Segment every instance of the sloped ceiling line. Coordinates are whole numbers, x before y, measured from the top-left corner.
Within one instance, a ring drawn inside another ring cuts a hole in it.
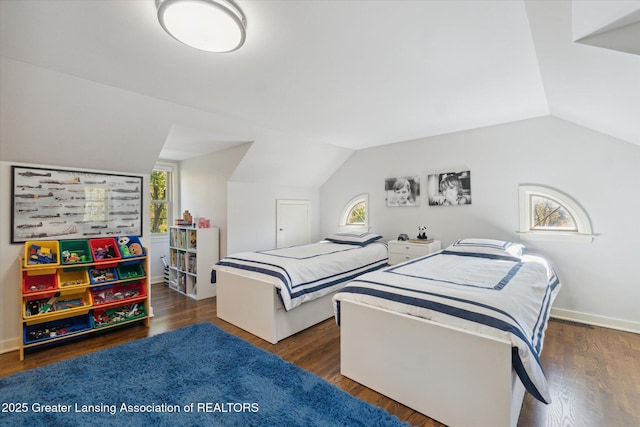
[[[19,147],[27,142],[30,152],[45,153],[51,161],[69,162],[73,155],[115,170],[148,170],[162,150],[185,146],[195,154],[249,141],[256,142],[237,171],[239,179],[249,179],[257,170],[289,179],[283,168],[294,172],[310,152],[318,157],[306,174],[316,184],[338,161],[358,149],[531,118],[550,114],[640,145],[640,60],[638,56],[572,43],[572,6],[570,2],[510,1],[342,1],[238,1],[251,23],[246,46],[232,54],[218,56],[191,50],[167,37],[156,21],[153,1],[94,0],[90,2],[54,1],[0,1],[0,54],[2,58],[2,120],[10,124],[2,126],[0,155],[23,162],[30,155]],[[268,158],[273,164],[271,171],[258,164]],[[16,63],[22,64],[29,77],[16,72]],[[134,160],[122,160],[122,152],[129,152]]]

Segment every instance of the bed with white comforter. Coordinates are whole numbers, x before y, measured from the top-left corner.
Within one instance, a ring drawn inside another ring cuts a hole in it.
[[[545,329],[553,301],[560,288],[560,281],[547,261],[539,256],[523,254],[523,246],[501,241],[482,239],[462,239],[443,251],[361,276],[352,281],[333,297],[337,323],[341,323],[341,307],[346,301],[418,318],[482,336],[510,342],[512,353],[512,367],[524,386],[534,397],[543,402],[550,402],[548,386],[540,361]],[[416,340],[429,340],[428,336],[415,336]]]
[[[213,268],[216,277],[218,316],[270,342],[274,342],[333,315],[331,296],[349,281],[361,275],[387,266],[388,258],[386,243],[379,242],[380,236],[373,233],[350,234],[338,233],[316,243],[283,248],[233,254],[222,259]],[[309,305],[311,313],[305,314],[301,308]],[[287,317],[281,312],[296,313]],[[282,318],[279,322],[277,316]]]

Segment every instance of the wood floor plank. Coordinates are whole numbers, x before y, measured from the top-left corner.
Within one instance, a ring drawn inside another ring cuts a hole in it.
[[[526,395],[518,426],[523,427],[607,426],[612,427],[640,426],[640,335],[568,322],[552,320],[549,324],[541,360],[550,384],[553,402],[547,406]],[[45,349],[26,352],[25,361],[20,363],[17,351],[0,355],[0,377],[74,357],[145,337],[173,330],[199,322],[209,322],[321,377],[357,397],[381,407],[412,425],[430,427],[442,424],[340,375],[340,331],[332,318],[273,345],[217,318],[215,298],[195,302],[159,284],[152,285],[152,302],[154,317],[149,328],[141,324],[128,327]]]

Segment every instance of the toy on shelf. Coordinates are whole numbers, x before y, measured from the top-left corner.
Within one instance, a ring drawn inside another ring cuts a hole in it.
[[[56,292],[56,295],[52,297],[39,307],[39,314],[41,314],[46,313],[50,311],[53,305],[57,300],[60,294]]]
[[[194,225],[193,218],[192,214],[188,211],[190,210],[185,210],[182,216],[182,218],[179,218],[175,219],[175,225],[177,226],[190,227]]]
[[[68,322],[58,325],[49,327],[47,324],[43,325],[28,332],[28,340],[30,341],[39,340],[45,338],[56,338],[54,337],[65,335],[69,333],[69,328],[73,326],[74,323]]]
[[[55,285],[54,283],[51,283],[47,284],[43,284],[35,285],[31,285],[28,290],[31,291],[38,291],[54,289]]]
[[[29,248],[29,253],[28,264],[50,264],[56,262],[55,254],[50,248],[44,247],[35,244],[31,244]]]
[[[89,275],[90,283],[100,283],[118,280],[118,277],[114,268],[90,268],[89,271]]]
[[[58,288],[58,282],[56,274],[44,274],[30,275],[26,272],[23,272],[23,293],[32,293],[45,291],[49,290],[53,290]]]
[[[74,279],[76,280],[71,280],[63,282],[60,283],[60,286],[64,287],[78,285],[82,285],[86,283],[87,282],[81,279]]]
[[[89,279],[88,272],[87,268],[77,268],[73,268],[63,269],[58,270],[57,275],[57,280],[59,288],[66,287],[74,286],[89,285]]]
[[[144,256],[144,251],[140,242],[138,238],[134,237],[125,236],[121,236],[116,238],[120,252],[120,253],[123,258]]]
[[[110,245],[106,245],[105,247],[97,247],[94,251],[95,259],[97,260],[101,260],[115,258],[117,257],[114,246]]]
[[[93,314],[95,327],[97,328],[135,319],[137,317],[143,316],[146,314],[144,304],[134,303],[136,304],[126,305],[111,309],[103,310],[94,310]]]
[[[33,344],[42,341],[46,341],[57,338],[90,330],[92,326],[89,313],[48,322],[25,326],[23,333],[24,344]]]
[[[121,254],[123,257],[127,257],[131,256],[131,254],[128,247],[129,246],[123,245],[121,247],[120,245],[120,250]]]
[[[27,316],[34,316],[48,313],[61,311],[84,306],[85,304],[84,299],[80,293],[80,295],[76,294],[72,296],[62,297],[59,292],[58,292],[48,297],[27,301],[26,306],[26,312]]]
[[[427,227],[425,226],[419,226],[418,229],[419,233],[418,234],[417,239],[422,240],[428,240],[428,237],[426,233]]]
[[[82,253],[67,251],[69,250],[66,250],[62,252],[64,263],[83,263],[87,261],[86,255]]]
[[[134,298],[140,296],[141,293],[139,287],[130,287],[130,288],[119,290],[119,291],[112,288],[107,289],[96,292],[92,292],[94,305],[98,305],[105,304],[120,300]]]

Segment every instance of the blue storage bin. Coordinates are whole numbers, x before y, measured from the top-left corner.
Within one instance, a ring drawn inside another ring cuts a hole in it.
[[[57,338],[71,336],[80,332],[93,329],[93,318],[88,314],[47,322],[26,326],[23,330],[23,339],[25,345],[41,342]]]

